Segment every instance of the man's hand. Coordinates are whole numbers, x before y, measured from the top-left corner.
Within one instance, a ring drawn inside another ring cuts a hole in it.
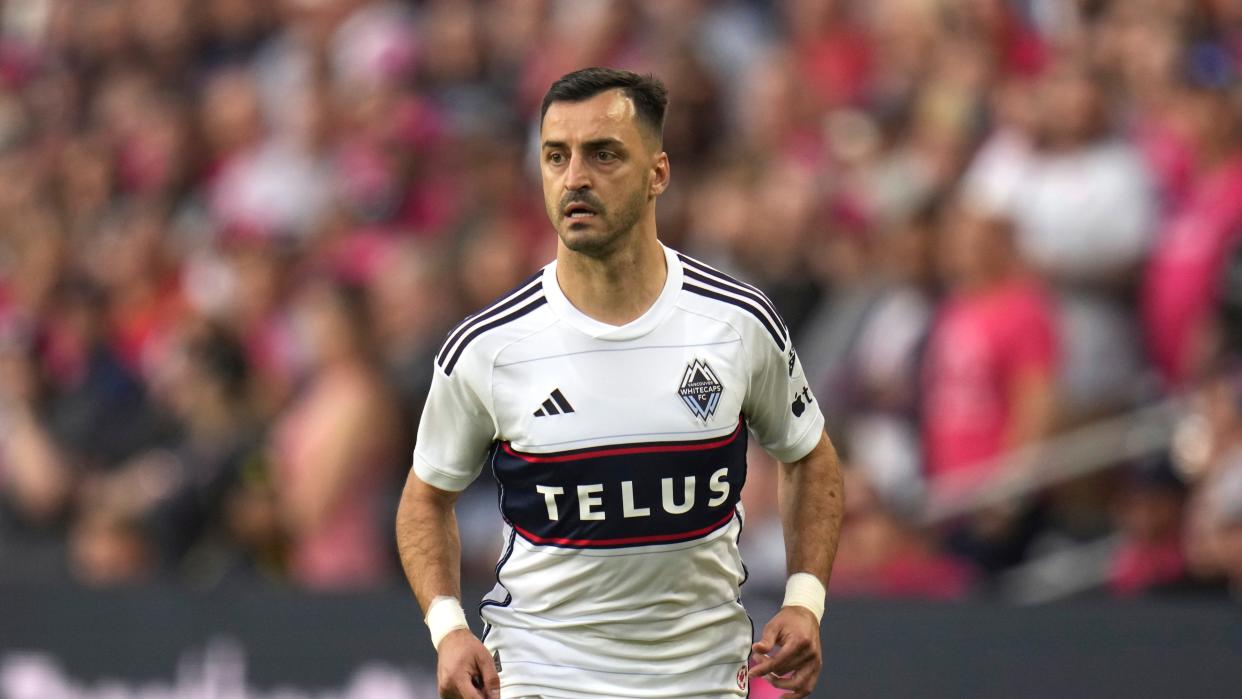
[[[500,681],[491,656],[481,641],[468,630],[463,628],[451,632],[442,639],[439,646],[437,675],[438,691],[441,699],[500,699]]]
[[[751,646],[758,662],[748,671],[751,678],[767,675],[770,682],[777,688],[788,690],[780,699],[802,699],[810,694],[816,685],[822,665],[822,655],[819,624],[812,611],[800,606],[786,606],[781,609],[764,628],[762,638]]]

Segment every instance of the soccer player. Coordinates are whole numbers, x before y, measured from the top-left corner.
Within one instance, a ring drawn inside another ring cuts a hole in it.
[[[790,697],[804,697],[815,687],[821,666],[819,623],[842,515],[843,490],[839,466],[786,328],[768,299],[759,291],[659,243],[654,203],[670,182],[670,163],[661,145],[666,89],[655,77],[592,67],[569,74],[553,83],[542,104],[540,158],[545,204],[559,238],[556,260],[508,295],[459,324],[439,353],[397,522],[400,555],[437,649],[440,696],[457,698],[712,697],[747,696],[749,677],[767,676]],[[789,574],[785,603],[752,646],[752,625],[738,598],[746,573],[737,549],[744,516],[738,499],[745,481],[747,441],[750,434],[781,463],[779,491]],[[482,638],[470,633],[460,603],[460,544],[453,503],[486,465],[498,481],[504,543],[493,589],[481,603]]]

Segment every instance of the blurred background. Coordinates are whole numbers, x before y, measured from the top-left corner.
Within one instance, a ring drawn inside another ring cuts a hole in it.
[[[257,594],[296,619],[354,603],[410,641],[398,651],[427,664],[419,612],[407,599],[390,532],[435,354],[450,327],[553,258],[556,240],[542,209],[535,150],[539,101],[552,80],[581,66],[606,65],[656,73],[672,93],[664,140],[675,174],[658,210],[661,240],[763,287],[786,320],[847,469],[848,514],[830,592],[863,630],[900,608],[908,625],[952,628],[969,615],[1043,625],[1102,613],[1100,624],[1162,610],[1145,633],[1171,633],[1193,617],[1210,626],[1235,617],[1242,572],[1242,0],[0,0],[0,598],[30,623],[0,623],[0,648],[74,653],[69,628],[37,631],[66,610],[128,609],[124,621],[161,613],[206,615],[227,626],[238,605],[194,606]],[[772,461],[755,451],[744,498],[749,518],[743,543],[756,610],[778,601],[785,574]],[[500,523],[491,481],[484,476],[461,500],[465,578],[478,592],[493,579]],[[0,695],[54,697],[44,660],[0,655]],[[1011,617],[1020,607],[1062,600],[1091,605],[1089,613]],[[357,696],[425,696],[395,673]],[[180,648],[153,634],[152,653]],[[1235,626],[1223,648],[1242,649]]]

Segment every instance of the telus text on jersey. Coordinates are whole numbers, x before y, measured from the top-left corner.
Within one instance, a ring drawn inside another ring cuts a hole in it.
[[[695,507],[697,493],[696,476],[687,476],[680,479],[661,478],[661,506],[664,512],[673,515],[687,514]],[[579,517],[583,521],[601,521],[607,519],[604,509],[604,497],[608,495],[604,484],[582,484],[575,486]],[[728,500],[730,492],[727,466],[713,472],[707,483],[708,492],[714,494],[705,502],[708,508],[718,507]],[[567,499],[572,503],[573,492],[567,497],[563,486],[536,485],[534,489],[544,497],[549,521],[560,521],[561,503]],[[622,517],[627,518],[643,518],[651,515],[651,508],[635,502],[634,481],[620,481],[620,496],[622,504]],[[677,479],[682,481],[680,502],[677,501]]]

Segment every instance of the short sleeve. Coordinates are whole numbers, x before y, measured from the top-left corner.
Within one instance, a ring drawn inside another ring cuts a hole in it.
[[[413,469],[420,479],[437,488],[454,492],[464,490],[479,474],[495,436],[494,422],[484,402],[471,385],[460,366],[449,376],[436,366],[419,426],[413,461]]]
[[[749,391],[742,405],[749,427],[765,450],[780,461],[790,463],[805,457],[818,443],[824,428],[824,418],[803,371],[799,358],[791,345],[783,351],[765,337],[748,348],[751,373]]]

